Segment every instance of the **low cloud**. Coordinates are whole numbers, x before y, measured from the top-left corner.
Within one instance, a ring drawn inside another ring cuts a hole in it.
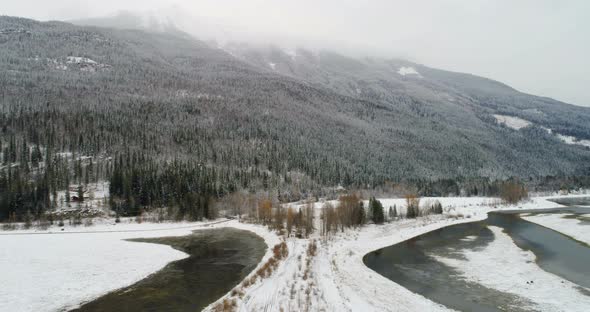
[[[585,90],[589,84],[590,52],[590,2],[582,0],[562,1],[540,0],[449,0],[445,1],[431,0],[379,0],[367,1],[357,0],[289,1],[253,0],[179,0],[174,3],[163,0],[109,0],[95,1],[61,0],[48,1],[34,0],[1,0],[0,14],[28,17],[43,20],[68,20],[113,15],[120,11],[139,12],[173,20],[183,28],[203,39],[256,41],[277,43],[283,45],[299,45],[339,50],[343,52],[387,57],[401,57],[433,67],[476,74],[499,80],[525,92],[551,97],[574,104],[590,106],[590,94]]]

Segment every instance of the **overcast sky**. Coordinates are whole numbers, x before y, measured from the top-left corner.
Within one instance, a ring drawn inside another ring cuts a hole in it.
[[[309,0],[101,0],[0,0],[0,14],[27,17],[43,20],[64,20],[112,15],[121,10],[144,12],[148,11],[166,15],[182,14],[185,22],[190,15],[195,22],[193,29],[212,29],[210,24],[219,25],[225,35],[296,43],[311,44],[319,47],[361,52],[377,56],[401,57],[433,67],[482,75],[508,84],[524,92],[551,97],[574,104],[590,106],[590,4],[588,0]],[[220,32],[210,32],[207,36],[218,36]]]

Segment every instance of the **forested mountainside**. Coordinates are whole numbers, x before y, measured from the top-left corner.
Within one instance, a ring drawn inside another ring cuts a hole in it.
[[[477,118],[485,121],[485,117],[494,114],[501,114],[523,118],[537,125],[552,129],[558,133],[584,139],[590,139],[590,129],[588,122],[590,115],[590,109],[567,104],[551,99],[521,93],[502,83],[473,75],[434,69],[422,65],[395,59],[388,60],[371,58],[357,59],[326,51],[314,53],[303,49],[285,50],[271,46],[257,46],[240,43],[229,43],[222,47],[235,56],[253,65],[322,86],[342,94],[370,101],[380,102],[388,106],[408,105],[404,100],[408,102],[414,101],[415,110],[423,110],[424,114],[444,117],[449,121],[456,117],[468,122],[473,112]]]
[[[238,45],[216,48],[177,31],[169,33],[76,26],[60,22],[43,22],[11,17],[0,17],[0,84],[2,168],[0,174],[0,217],[51,207],[50,195],[71,185],[109,179],[114,205],[128,212],[152,205],[173,205],[205,217],[208,198],[241,189],[277,191],[282,196],[296,196],[324,186],[371,187],[390,181],[433,181],[441,179],[530,177],[589,174],[590,152],[586,146],[564,143],[555,133],[590,140],[590,109],[572,106],[549,99],[522,94],[500,83],[469,75],[446,72],[398,60],[353,59],[329,52],[315,53],[303,50],[290,54],[275,48],[254,48]],[[531,125],[518,130],[499,123],[494,114],[527,120]]]

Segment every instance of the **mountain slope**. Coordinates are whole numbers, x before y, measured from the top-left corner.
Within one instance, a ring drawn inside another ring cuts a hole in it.
[[[257,66],[326,86],[336,91],[357,97],[377,100],[390,101],[397,95],[405,94],[422,101],[434,101],[440,104],[451,102],[461,102],[488,112],[518,116],[566,135],[573,135],[585,140],[590,138],[588,122],[590,112],[587,108],[570,105],[551,99],[524,94],[508,86],[496,81],[468,74],[457,73],[434,69],[402,60],[362,59],[355,59],[324,51],[315,53],[301,49],[294,51],[284,51],[276,47],[251,46],[244,44],[231,43],[223,48],[241,59]]]
[[[398,60],[357,60],[329,52],[317,53],[301,50],[291,55],[275,48],[261,49],[238,45],[219,49],[179,33],[162,33],[77,26],[58,22],[42,23],[21,18],[0,17],[0,81],[2,120],[6,144],[9,135],[26,137],[41,144],[49,142],[63,151],[77,151],[87,154],[145,153],[160,159],[192,159],[212,167],[223,168],[244,186],[254,182],[244,177],[253,169],[270,174],[270,184],[291,183],[295,177],[287,173],[299,172],[323,185],[349,184],[376,185],[388,180],[433,179],[482,176],[496,178],[587,173],[590,153],[585,147],[565,144],[541,127],[581,138],[590,138],[590,110],[520,93],[504,85],[478,77],[441,71]],[[516,131],[497,123],[492,114],[501,114],[521,117],[537,125]]]

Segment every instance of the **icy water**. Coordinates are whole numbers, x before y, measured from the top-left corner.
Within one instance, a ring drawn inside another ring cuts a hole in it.
[[[229,291],[245,277],[261,260],[266,250],[266,245],[263,239],[251,232],[233,229],[214,229],[196,231],[190,236],[132,240],[143,243],[153,243],[169,245],[190,255],[188,258],[170,263],[166,267],[133,285],[108,294],[84,305],[74,311],[86,312],[97,311],[124,311],[128,312],[151,311],[199,311]]]
[[[401,285],[434,301],[454,309],[464,311],[523,311],[526,301],[521,298],[457,278],[459,272],[437,261],[429,255],[438,255],[450,258],[460,256],[460,250],[482,248],[494,240],[494,235],[487,227],[488,225],[500,227],[513,239],[516,245],[523,249],[532,251],[537,256],[537,264],[543,269],[585,287],[590,287],[590,247],[565,235],[519,218],[518,213],[536,213],[541,211],[531,210],[519,210],[517,211],[495,212],[489,214],[487,220],[448,227],[424,234],[413,239],[369,253],[363,259],[366,265],[377,272]],[[572,206],[567,208],[544,210],[541,213],[565,213],[572,217],[590,213],[590,208]],[[573,202],[562,202],[562,204],[583,205],[589,201],[579,201]]]

